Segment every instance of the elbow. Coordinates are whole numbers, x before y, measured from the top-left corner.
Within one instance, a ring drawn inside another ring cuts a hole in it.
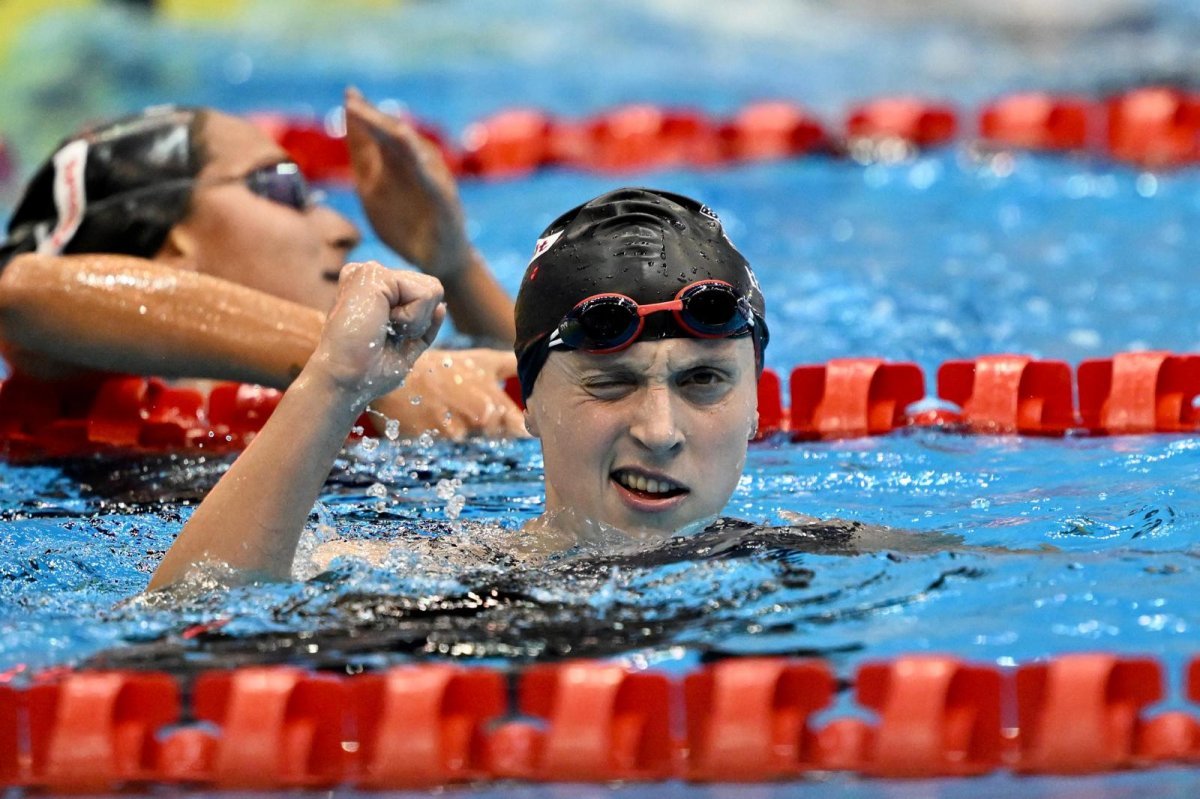
[[[0,343],[12,342],[15,329],[20,326],[16,323],[21,315],[24,299],[19,280],[14,274],[17,263],[20,259],[20,255],[10,263],[0,272]]]

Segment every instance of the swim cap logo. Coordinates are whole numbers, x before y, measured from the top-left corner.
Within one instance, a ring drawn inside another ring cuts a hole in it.
[[[75,140],[62,147],[53,157],[55,172],[53,191],[58,220],[53,230],[45,238],[40,238],[37,250],[39,254],[59,255],[77,231],[83,218],[86,201],[84,174],[89,144],[83,140]]]
[[[708,205],[701,205],[699,212],[702,215],[716,222],[720,222],[718,215]]]
[[[549,249],[561,236],[564,231],[560,229],[537,240],[533,253],[529,262],[530,264]]]

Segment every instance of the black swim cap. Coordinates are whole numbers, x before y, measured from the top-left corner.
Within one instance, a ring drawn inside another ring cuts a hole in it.
[[[542,232],[523,279],[516,302],[516,350],[522,394],[527,400],[549,353],[548,339],[563,319],[579,302],[601,293],[622,293],[643,305],[671,300],[682,287],[707,278],[728,282],[749,301],[755,317],[752,331],[759,370],[768,338],[763,294],[747,261],[729,240],[713,210],[685,196],[646,188],[624,188],[601,195],[563,214]],[[661,313],[648,316],[641,340],[690,336],[675,323],[672,314]]]
[[[98,252],[151,257],[160,249],[170,228],[186,215],[195,179],[206,159],[196,137],[204,111],[163,106],[89,129],[64,141],[32,177],[9,222],[7,239],[0,246],[0,267],[17,254],[35,251],[47,254]]]

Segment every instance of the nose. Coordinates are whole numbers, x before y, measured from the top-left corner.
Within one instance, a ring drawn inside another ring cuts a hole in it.
[[[642,447],[649,452],[656,455],[668,455],[676,453],[683,446],[684,436],[674,398],[669,388],[664,386],[648,386],[638,390],[641,395],[634,409],[634,417],[629,429],[630,436]]]
[[[346,255],[361,243],[361,234],[358,228],[347,218],[330,207],[324,205],[320,205],[313,208],[312,213],[317,216],[326,241],[330,246]]]

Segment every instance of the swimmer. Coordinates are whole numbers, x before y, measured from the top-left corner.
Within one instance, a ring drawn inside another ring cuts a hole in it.
[[[597,540],[613,549],[662,541],[716,524],[740,477],[757,419],[757,384],[768,339],[764,299],[751,269],[709,208],[683,196],[644,189],[624,189],[605,194],[562,215],[540,236],[516,301],[516,351],[528,432],[540,440],[545,465],[546,511],[524,527],[532,549],[550,552]],[[197,564],[219,561],[248,578],[287,579],[301,531],[351,424],[375,396],[393,390],[433,337],[442,317],[440,284],[430,277],[359,263],[342,272],[338,296],[315,353],[286,394],[272,418],[191,517],[153,577],[150,591],[178,582]]]
[[[322,203],[281,148],[250,122],[209,109],[160,107],[95,128],[67,140],[34,175],[9,223],[7,239],[0,245],[0,347],[13,375],[71,387],[103,374],[234,380],[286,389],[316,349],[326,314],[334,303],[339,275],[361,235],[351,222]],[[509,346],[514,335],[511,301],[467,239],[455,183],[439,154],[405,122],[380,112],[353,89],[346,94],[346,123],[358,194],[372,227],[384,245],[442,283],[447,307],[459,331],[484,343]],[[523,434],[520,412],[500,384],[515,369],[512,354],[495,349],[428,352],[412,369],[407,385],[377,399],[371,407],[400,422],[400,434],[414,435],[431,428],[449,437]]]

